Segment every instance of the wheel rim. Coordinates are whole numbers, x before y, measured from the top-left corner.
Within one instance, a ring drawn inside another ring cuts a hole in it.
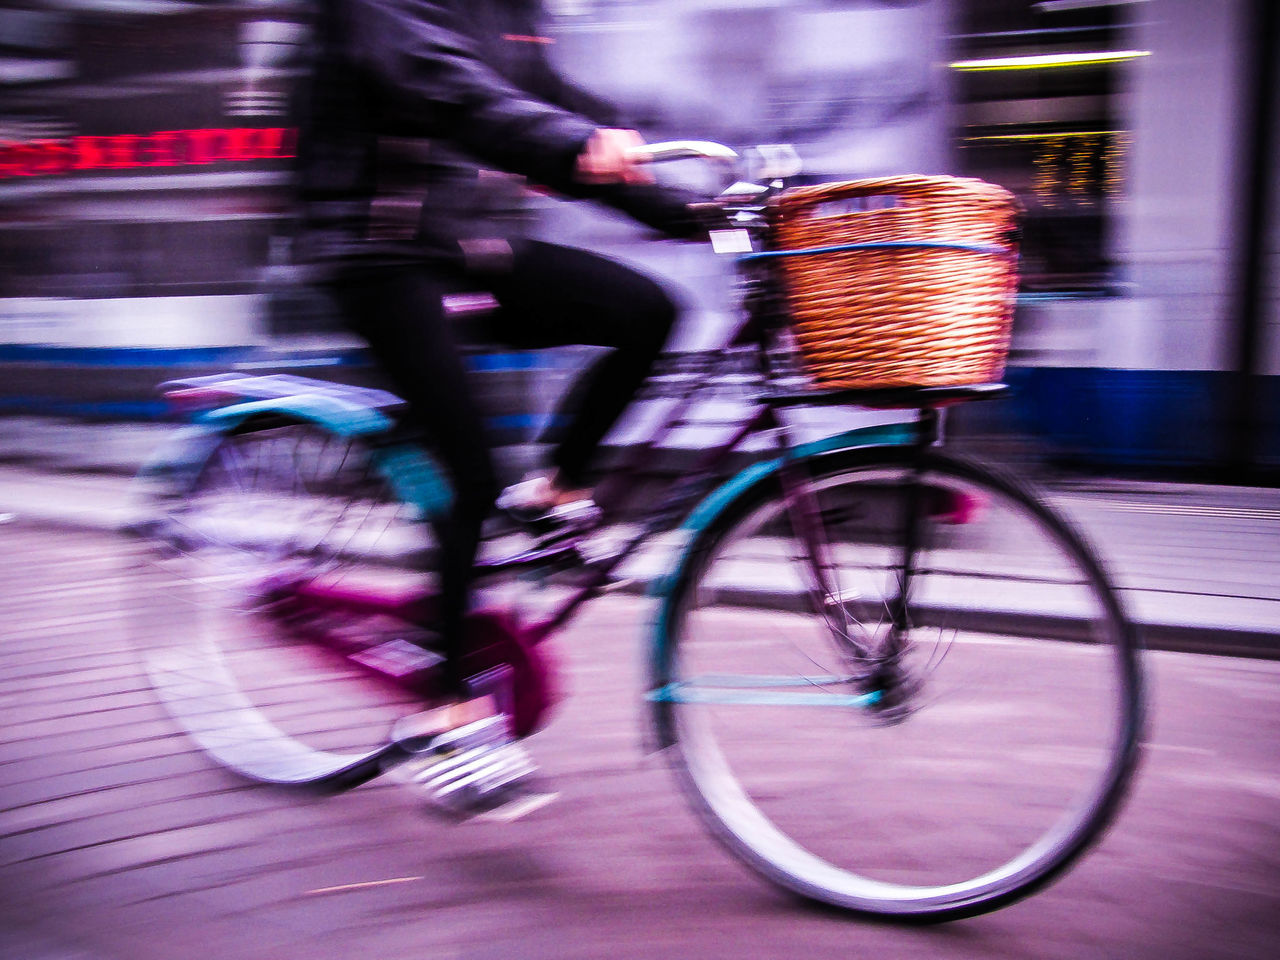
[[[751,865],[791,889],[844,907],[910,915],[974,912],[1024,893],[1068,864],[1114,811],[1129,769],[1138,715],[1137,675],[1128,632],[1089,558],[1077,559],[1072,535],[1041,516],[1017,520],[1024,501],[1017,488],[958,466],[926,477],[933,515],[911,594],[912,640],[905,674],[919,685],[904,720],[888,724],[884,712],[850,705],[873,691],[864,678],[874,665],[849,658],[846,643],[831,643],[832,634],[869,645],[884,640],[897,574],[886,517],[901,516],[903,466],[824,476],[808,482],[825,521],[843,599],[817,617],[812,580],[784,535],[792,528],[778,499],[753,507],[696,564],[670,618],[672,641],[660,672],[659,721],[677,745],[677,768],[718,837]],[[942,522],[947,504],[959,493],[984,501],[980,517],[955,527]],[[804,697],[777,691],[783,678],[805,677]],[[735,686],[748,691],[735,701],[716,691]],[[765,684],[777,695],[762,697],[750,691]]]
[[[432,530],[391,494],[366,444],[303,424],[291,424],[227,436],[192,478],[156,496],[148,540],[141,546],[134,634],[143,663],[162,702],[196,744],[224,764],[258,779],[302,783],[382,745],[394,720],[421,707],[421,697],[356,665],[332,649],[346,634],[373,648],[385,642],[387,655],[415,656],[417,636],[411,624],[383,616],[330,613],[297,603],[301,588],[383,596],[430,588],[430,579],[418,572],[433,549]]]

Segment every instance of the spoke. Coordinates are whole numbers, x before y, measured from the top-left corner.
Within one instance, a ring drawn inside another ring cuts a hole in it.
[[[247,491],[251,488],[245,483],[244,462],[244,456],[238,445],[233,442],[220,447],[219,452],[218,464],[223,475],[228,477],[238,492],[242,493]]]
[[[1096,836],[1123,790],[1140,701],[1126,630],[1088,548],[1016,483],[936,452],[850,453],[818,465],[798,464],[778,487],[763,488],[687,550],[693,559],[663,622],[661,657],[649,692],[662,742],[717,838],[750,865],[792,890],[836,905],[874,913],[943,917],[988,909],[1022,894],[1070,862]],[[976,500],[984,509],[961,524],[948,525],[933,491]],[[875,654],[869,663],[854,662],[848,653],[860,642]],[[1094,638],[1095,646],[1056,641]]]

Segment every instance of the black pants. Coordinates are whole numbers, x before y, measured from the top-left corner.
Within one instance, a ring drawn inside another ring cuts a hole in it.
[[[368,342],[374,358],[409,407],[407,425],[420,428],[451,479],[456,499],[450,516],[439,524],[439,628],[453,692],[462,693],[465,679],[458,672],[469,584],[483,524],[498,494],[487,427],[475,401],[459,348],[443,310],[442,295],[470,282],[492,293],[501,308],[491,324],[495,338],[513,347],[531,349],[577,344],[611,347],[574,385],[559,408],[552,461],[565,485],[583,485],[593,452],[644,381],[677,316],[674,303],[658,283],[616,262],[580,250],[532,241],[515,246],[509,267],[480,278],[468,278],[439,267],[414,265],[350,271],[333,289],[347,323]]]

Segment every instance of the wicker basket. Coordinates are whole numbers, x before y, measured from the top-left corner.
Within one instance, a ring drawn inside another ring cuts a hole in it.
[[[795,188],[777,198],[770,213],[774,251],[766,255],[778,270],[806,371],[818,387],[843,389],[918,386],[954,386],[999,381],[1004,369],[1017,282],[1013,235],[1017,204],[1006,190],[979,180],[944,177],[902,176]]]

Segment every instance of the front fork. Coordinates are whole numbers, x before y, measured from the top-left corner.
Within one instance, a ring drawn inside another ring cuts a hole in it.
[[[881,708],[900,708],[907,692],[907,679],[901,665],[910,643],[911,616],[909,602],[930,509],[925,474],[925,453],[941,440],[941,413],[935,408],[922,408],[918,414],[907,475],[901,489],[900,552],[896,590],[879,609],[888,611],[888,630],[880,630],[872,603],[858,595],[854,584],[840,583],[839,567],[828,539],[821,506],[804,461],[785,461],[779,476],[791,526],[804,552],[801,565],[808,575],[810,600],[823,620],[842,660],[853,669],[866,692],[879,691]],[[781,424],[783,446],[788,442]]]
[[[894,644],[905,645],[905,634],[910,627],[908,605],[910,591],[923,538],[924,524],[927,517],[926,486],[924,479],[925,454],[930,447],[938,443],[941,437],[941,415],[937,409],[925,408],[919,411],[916,435],[912,444],[912,457],[903,492],[902,541],[901,570],[897,595],[890,602]],[[901,650],[889,650],[892,655]]]
[[[901,539],[902,547],[896,596],[888,600],[891,627],[879,652],[876,668],[870,679],[870,687],[881,694],[876,708],[882,716],[891,722],[903,719],[910,713],[922,680],[908,671],[904,662],[911,645],[912,616],[910,603],[920,555],[925,543],[925,528],[930,516],[929,488],[925,479],[927,450],[941,441],[942,415],[936,408],[924,408],[919,411],[916,434],[911,447],[911,456],[902,491]]]

